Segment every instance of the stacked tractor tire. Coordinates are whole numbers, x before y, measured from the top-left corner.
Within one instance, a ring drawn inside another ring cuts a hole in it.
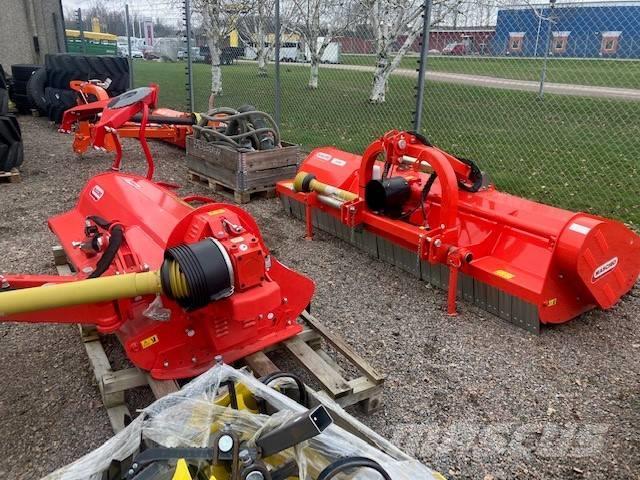
[[[23,160],[23,148],[20,128],[17,120],[15,116],[8,113],[9,96],[9,82],[2,67],[0,67],[0,172],[8,172],[20,166]]]
[[[11,77],[7,76],[0,65],[0,172],[7,172],[21,165],[23,158],[23,149],[20,128],[15,115],[9,114],[9,99],[13,102],[18,113],[38,112],[56,123],[60,123],[65,110],[77,105],[77,93],[69,87],[72,80],[86,81],[95,80],[109,83],[107,90],[110,96],[116,96],[126,91],[129,86],[129,67],[127,59],[122,57],[77,55],[73,54],[47,54],[44,65],[19,64],[11,66]]]
[[[119,95],[128,89],[129,83],[129,66],[126,58],[106,56],[94,56],[67,54],[47,54],[45,58],[45,65],[12,65],[12,82],[10,86],[11,98],[19,112],[26,113],[32,110],[37,110],[40,114],[45,115],[53,122],[59,123],[65,110],[76,105],[77,93],[70,88],[70,81],[75,80],[98,80],[111,82],[107,90],[111,96]]]
[[[127,59],[123,57],[74,55],[70,54],[48,54],[45,58],[45,73],[34,83],[29,91],[30,95],[38,109],[46,113],[50,120],[59,123],[65,110],[76,105],[76,92],[70,89],[69,83],[74,80],[98,80],[111,82],[107,90],[110,96],[115,96],[121,94],[129,88],[129,67]]]

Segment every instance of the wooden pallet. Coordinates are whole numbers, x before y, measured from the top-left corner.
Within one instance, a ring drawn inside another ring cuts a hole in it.
[[[80,334],[97,382],[103,403],[106,409],[114,433],[121,431],[132,417],[131,413],[125,402],[125,391],[142,386],[150,386],[155,398],[159,398],[179,390],[179,386],[176,381],[162,381],[154,379],[148,374],[134,367],[114,371],[106,354],[99,334],[94,326],[79,325]],[[58,246],[53,248],[54,261],[58,274],[64,276],[73,275],[72,270],[62,247]]]
[[[0,183],[20,183],[21,181],[21,177],[20,172],[16,169],[15,168],[8,172],[0,171]]]
[[[191,182],[207,186],[211,190],[228,198],[232,198],[237,204],[245,204],[250,202],[254,198],[258,196],[266,198],[275,198],[275,187],[271,185],[259,187],[253,187],[252,189],[243,191],[234,189],[234,187],[215,179],[194,171],[188,170],[188,177]]]
[[[385,376],[379,373],[341,338],[331,332],[313,316],[306,311],[300,316],[304,329],[299,335],[244,358],[238,363],[244,363],[259,377],[280,369],[266,354],[279,350],[286,350],[303,369],[321,385],[321,390],[307,389],[314,405],[333,401],[342,407],[360,405],[365,413],[372,413],[382,407],[382,392]],[[177,391],[181,388],[176,381],[164,381],[153,379],[149,374],[134,367],[116,370],[112,366],[105,352],[100,335],[94,327],[79,324],[80,334],[97,382],[103,403],[106,409],[115,434],[123,429],[132,417],[131,413],[125,402],[125,392],[136,387],[148,386],[156,399]],[[62,247],[58,246],[53,248],[54,262],[59,275],[73,275],[72,270]],[[352,379],[322,347],[325,342],[341,355],[351,367],[360,373]],[[335,410],[333,417],[338,418],[344,414]]]

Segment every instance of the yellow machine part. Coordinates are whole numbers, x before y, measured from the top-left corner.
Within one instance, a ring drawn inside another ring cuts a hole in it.
[[[344,190],[340,189],[314,179],[310,181],[308,186],[310,190],[326,196],[332,196],[344,201],[352,201],[358,198],[357,194]],[[301,170],[296,176],[293,183],[294,190],[298,192],[302,192],[302,184],[309,174]]]
[[[172,480],[192,480],[191,474],[190,474],[187,463],[184,459],[179,459],[176,465],[176,467],[173,477],[172,475]]]
[[[131,298],[142,295],[162,293],[161,277],[158,271],[151,272],[135,273],[102,277],[65,283],[46,285],[39,287],[5,291],[0,296],[0,316],[38,311],[84,304],[111,301],[124,298]]]

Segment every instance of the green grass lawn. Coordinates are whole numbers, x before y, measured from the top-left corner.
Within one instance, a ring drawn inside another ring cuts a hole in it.
[[[587,59],[567,59],[548,59],[547,80],[551,82],[627,88],[640,88],[640,61]],[[432,71],[482,75],[513,79],[539,81],[543,63],[543,59],[497,58],[487,58],[472,56],[457,56],[453,57],[431,56],[427,60],[428,69]],[[341,54],[341,60],[342,64],[365,65],[374,66],[376,61],[375,56],[371,55],[361,55]],[[418,58],[414,56],[406,56],[401,60],[400,68],[418,69]]]
[[[640,219],[640,107],[637,103],[547,94],[542,102],[532,93],[433,82],[426,86],[424,133],[434,142],[453,153],[474,159],[490,174],[499,188],[512,193],[562,207],[616,217],[639,225]],[[372,139],[389,129],[410,127],[414,108],[414,80],[402,77],[392,77],[386,104],[372,105],[367,102],[372,74],[352,71],[320,70],[320,87],[314,91],[307,89],[308,68],[282,66],[282,138],[308,147],[335,145],[351,152],[361,152]],[[223,66],[223,96],[217,98],[217,105],[237,107],[244,103],[251,103],[272,114],[274,106],[274,78],[272,68],[267,77],[259,77],[253,64]],[[184,109],[186,97],[183,64],[164,64],[140,61],[135,63],[135,77],[138,86],[154,82],[161,85],[160,100],[162,105]],[[210,73],[207,65],[194,65],[197,110],[206,110]]]

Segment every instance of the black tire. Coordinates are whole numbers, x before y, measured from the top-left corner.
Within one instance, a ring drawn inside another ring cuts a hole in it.
[[[13,168],[19,167],[22,163],[24,158],[23,147],[20,128],[17,120],[14,115],[5,115],[0,117],[0,171],[9,171]]]
[[[25,114],[26,113],[30,113],[34,106],[30,99],[28,95],[14,94],[12,100],[14,102],[15,106],[19,113]]]
[[[27,82],[19,80],[18,81],[14,81],[12,85],[12,92],[20,94],[26,94],[26,90]]]
[[[75,91],[46,87],[45,90],[45,97],[47,106],[46,111],[49,119],[58,124],[61,122],[64,111],[77,105],[77,95]]]
[[[46,112],[47,106],[45,95],[45,90],[47,78],[47,74],[45,69],[39,69],[32,75],[27,84],[27,94],[30,104],[36,107],[42,113]]]
[[[42,68],[42,65],[30,64],[16,64],[11,66],[12,76],[15,82],[21,82],[25,84],[29,79],[34,71],[38,69]]]
[[[6,89],[0,88],[0,115],[6,115],[8,114],[9,102],[9,97],[8,93]]]
[[[107,90],[111,96],[119,95],[129,88],[129,67],[127,58],[123,57],[103,56],[94,56],[71,54],[49,54],[44,57],[48,76],[48,86],[61,89],[69,87],[69,82],[73,80],[87,80],[98,79],[102,81],[111,78],[111,84]]]
[[[8,90],[8,86],[9,84],[8,79],[4,70],[4,69],[0,63],[0,88],[7,90]]]

